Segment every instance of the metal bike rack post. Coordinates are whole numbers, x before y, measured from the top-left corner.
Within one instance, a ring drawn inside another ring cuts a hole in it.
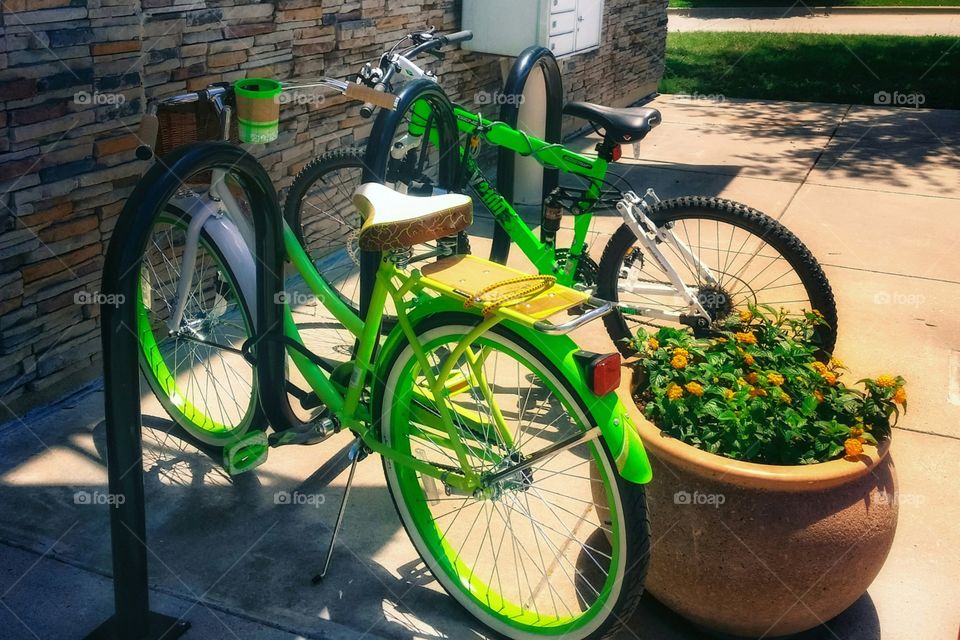
[[[557,61],[550,50],[543,47],[531,46],[524,50],[513,64],[503,91],[504,99],[500,109],[499,119],[512,127],[517,128],[521,99],[528,77],[536,69],[541,69],[546,87],[546,108],[545,141],[559,144],[562,134],[562,118],[563,94],[562,79]],[[498,151],[497,178],[497,189],[511,205],[515,204],[515,185],[516,153],[501,146]],[[501,264],[506,263],[511,243],[510,237],[500,225],[495,224],[490,259]],[[544,169],[542,190],[544,198],[559,184],[559,172],[555,169]]]
[[[270,178],[252,156],[227,143],[199,143],[176,150],[148,172],[133,191],[118,219],[105,258],[101,291],[119,304],[103,307],[101,331],[105,389],[105,416],[109,490],[115,497],[110,513],[115,614],[87,636],[87,640],[174,640],[186,632],[190,623],[150,611],[142,457],[138,330],[136,297],[139,293],[140,265],[159,202],[166,202],[179,185],[174,174],[178,166],[196,160],[198,153],[221,159],[224,167],[241,169],[236,176],[248,195],[255,219],[258,328],[257,365],[263,408],[272,424],[284,424],[283,404],[285,354],[282,339],[282,308],[275,300],[282,287],[282,218]]]

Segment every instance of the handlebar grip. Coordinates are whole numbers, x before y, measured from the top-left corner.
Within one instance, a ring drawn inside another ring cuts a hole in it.
[[[365,117],[370,117],[373,112],[373,108],[376,106],[392,110],[396,108],[397,97],[386,91],[386,86],[382,83],[378,83],[373,89],[364,85],[351,83],[346,86],[345,95],[349,98],[365,101],[361,109],[361,114]]]
[[[360,115],[365,118],[369,118],[372,117],[375,107],[375,105],[368,101],[363,104],[360,109]],[[382,92],[385,92],[386,88],[382,82],[378,83],[374,86],[374,90]]]
[[[468,41],[473,38],[473,32],[469,30],[463,30],[455,33],[439,36],[445,44],[456,44],[460,42]]]
[[[138,159],[144,160],[148,160],[152,158],[154,154],[153,149],[156,143],[159,126],[159,120],[155,114],[146,114],[142,119],[139,126],[137,136],[141,143],[136,149],[135,154]]]

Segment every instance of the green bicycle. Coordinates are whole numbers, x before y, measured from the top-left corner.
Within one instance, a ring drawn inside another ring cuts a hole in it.
[[[360,186],[352,200],[365,217],[356,239],[361,250],[380,253],[367,312],[359,316],[321,276],[289,226],[283,228],[283,250],[295,277],[357,342],[348,359],[336,362],[307,349],[293,316],[297,302],[288,289],[274,301],[283,306],[283,339],[293,366],[323,406],[309,424],[316,442],[346,428],[356,436],[349,479],[334,532],[336,537],[357,462],[371,452],[380,453],[388,486],[401,521],[422,558],[444,588],[482,623],[511,638],[595,638],[611,633],[628,619],[642,592],[649,542],[643,483],[650,481],[650,466],[635,428],[618,395],[620,355],[585,353],[565,334],[609,312],[613,306],[542,276],[532,276],[470,255],[456,255],[457,235],[472,223],[472,202],[468,196],[453,194],[418,199],[373,183]],[[254,379],[259,329],[250,291],[257,275],[244,233],[225,222],[276,198],[266,173],[253,157],[229,143],[201,142],[177,148],[148,170],[134,196],[156,219],[140,268],[139,325],[142,370],[173,418],[196,438],[224,447],[226,463],[234,472],[251,469],[264,459],[268,445],[286,441],[268,439],[253,407],[257,390],[272,389],[286,381]],[[380,329],[388,299],[397,321],[384,340]],[[410,247],[427,243],[437,248],[431,260],[416,260]],[[228,88],[209,93],[227,100]]]
[[[837,309],[830,286],[821,266],[798,238],[777,221],[745,205],[714,197],[683,197],[661,201],[650,188],[640,197],[610,171],[625,144],[636,144],[661,121],[656,109],[613,109],[582,102],[567,103],[563,113],[587,120],[602,137],[594,158],[450,104],[434,77],[415,65],[412,57],[439,48],[445,41],[429,34],[412,34],[413,47],[398,53],[396,46],[382,56],[379,67],[359,74],[377,88],[388,87],[396,74],[411,79],[398,93],[400,106],[394,111],[381,111],[374,124],[367,149],[336,149],[309,163],[297,177],[286,198],[284,216],[296,231],[322,276],[355,308],[359,303],[358,276],[361,263],[354,248],[361,219],[341,203],[362,180],[377,180],[416,195],[470,189],[538,272],[555,276],[561,284],[594,292],[600,298],[617,303],[617,311],[603,318],[609,335],[625,355],[638,324],[687,326],[701,332],[747,305],[768,305],[796,314],[815,309],[826,318],[817,338],[825,354],[833,350],[837,333]],[[484,174],[476,159],[483,142],[526,156],[584,186],[558,186],[545,200],[538,235]],[[590,256],[588,239],[594,214],[615,210],[624,222],[610,237],[598,262]],[[459,158],[459,175],[453,184],[441,184],[437,174],[439,159],[452,155]],[[572,229],[562,225],[572,216]]]

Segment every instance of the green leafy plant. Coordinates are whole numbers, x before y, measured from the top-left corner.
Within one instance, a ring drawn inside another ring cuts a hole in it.
[[[791,465],[817,463],[844,457],[856,460],[863,452],[863,443],[875,444],[889,436],[891,425],[907,407],[903,377],[887,375],[858,381],[863,390],[847,386],[841,379],[846,367],[835,357],[824,363],[817,359],[817,349],[812,340],[815,328],[824,321],[815,311],[796,318],[768,307],[752,307],[728,319],[714,337],[697,339],[683,329],[661,328],[653,335],[641,330],[633,342],[639,354],[637,365],[640,381],[635,399],[645,415],[667,434],[703,450],[734,459],[769,464]]]

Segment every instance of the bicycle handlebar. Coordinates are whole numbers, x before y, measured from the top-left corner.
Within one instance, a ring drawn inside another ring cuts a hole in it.
[[[415,42],[421,40],[418,44],[398,55],[410,61],[421,53],[428,52],[438,55],[437,49],[450,44],[455,44],[473,39],[473,32],[468,29],[446,35],[440,34],[435,35],[431,32],[410,36]],[[377,83],[372,86],[374,90],[384,92],[390,90],[390,81],[396,70],[396,65],[389,55],[385,54],[381,59],[381,69],[383,74]],[[376,104],[371,101],[361,106],[360,113],[363,118],[371,118]]]
[[[365,118],[370,118],[373,114],[375,106],[372,102],[365,102],[360,109],[360,115]],[[386,84],[383,82],[379,82],[374,85],[373,90],[380,92],[386,92]]]
[[[464,30],[446,35],[439,35],[438,39],[442,40],[444,44],[456,44],[462,42],[471,40],[473,37],[473,32],[469,30]]]
[[[135,156],[141,160],[148,160],[152,158],[153,154],[153,149],[156,143],[159,127],[159,121],[157,117],[154,113],[147,113],[142,119],[136,135],[141,144],[135,149]]]

